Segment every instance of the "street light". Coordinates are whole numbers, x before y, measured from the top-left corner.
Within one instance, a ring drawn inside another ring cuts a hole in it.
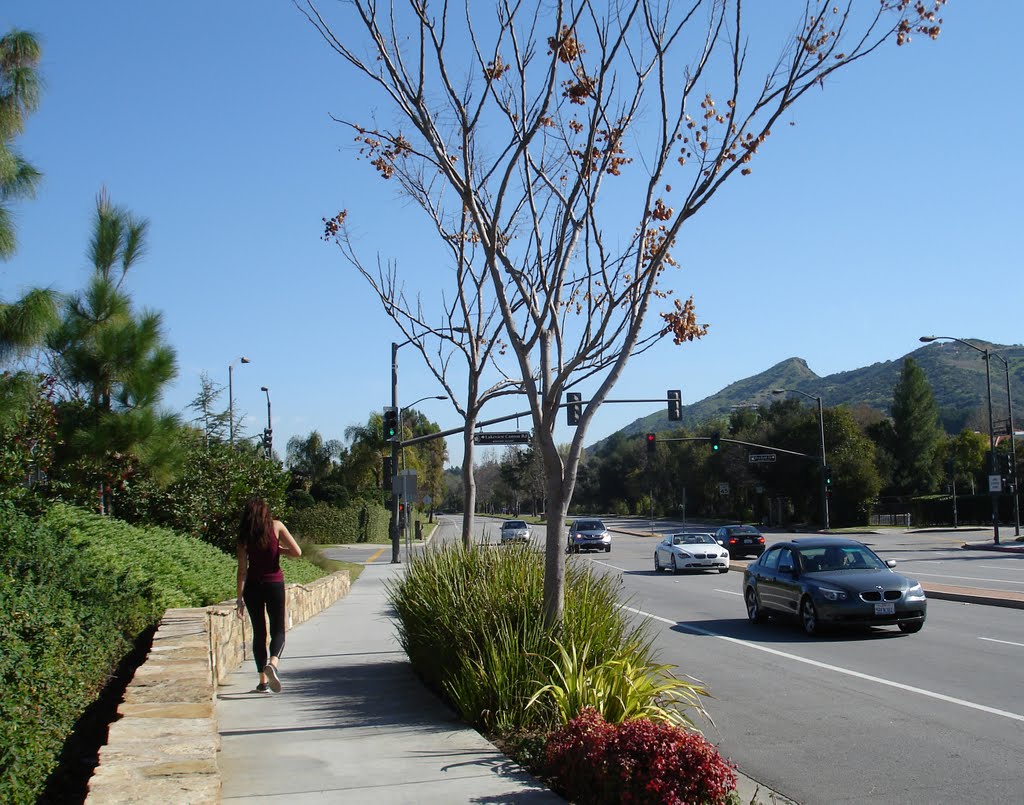
[[[822,511],[822,522],[825,531],[829,530],[830,526],[826,473],[826,457],[824,433],[822,401],[821,397],[812,395],[796,389],[773,389],[772,394],[796,393],[816,402],[818,410],[820,442],[820,466],[819,470],[820,480],[820,492]]]
[[[232,447],[234,443],[234,427],[233,404],[233,381],[232,379],[235,362],[232,362],[229,366],[229,440]],[[247,364],[251,362],[247,357],[242,356],[237,360],[242,364]]]
[[[988,348],[982,349],[960,338],[944,336],[923,336],[918,339],[925,344],[938,340],[944,340],[955,341],[983,354],[986,366],[986,379],[990,445],[989,456],[989,478],[997,474],[995,448],[990,368],[990,361],[991,353]],[[990,480],[990,489],[992,501],[992,520],[994,539],[995,544],[1000,544],[998,514],[998,492],[992,490]]]
[[[398,489],[392,489],[391,513],[389,524],[389,534],[392,544],[392,563],[400,563],[399,502]],[[397,353],[401,347],[413,342],[417,338],[409,338],[403,342],[391,342],[391,365],[392,369],[391,388],[391,407],[398,415],[398,372]],[[392,467],[397,469],[399,465],[399,450],[401,439],[401,430],[392,440]],[[470,333],[469,329],[464,327],[452,327],[431,331],[435,334]],[[429,332],[422,335],[432,334]]]
[[[262,385],[260,390],[266,393],[267,403],[267,427],[264,434],[264,444],[266,457],[269,461],[272,455],[272,429],[271,404],[269,388]]]
[[[994,351],[991,356],[1003,362],[1005,371],[1008,412],[1008,425],[1010,433],[1011,459],[1014,469],[1016,469],[1015,432],[1012,411],[1012,402],[1010,382],[1009,363],[1005,358]],[[1020,536],[1020,519],[1018,499],[1018,487],[1016,477],[1016,471],[1014,471],[1013,490],[1012,488],[1014,515],[1015,536]]]

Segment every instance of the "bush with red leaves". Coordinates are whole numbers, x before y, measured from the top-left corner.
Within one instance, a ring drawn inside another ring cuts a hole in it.
[[[594,708],[586,708],[574,719],[549,737],[544,754],[544,772],[562,793],[574,802],[679,805],[686,803],[727,803],[737,782],[733,768],[708,741],[698,734],[667,724],[637,718],[617,726],[607,723]]]

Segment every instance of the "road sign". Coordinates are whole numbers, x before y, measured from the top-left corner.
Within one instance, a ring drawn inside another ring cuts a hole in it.
[[[749,454],[748,459],[749,463],[772,463],[776,461],[776,453],[762,453],[760,454]]]
[[[1002,479],[1000,475],[988,475],[989,485],[989,492],[997,493],[1002,491]]]
[[[497,445],[520,444],[529,444],[531,440],[531,433],[528,431],[512,431],[508,432],[478,432],[474,433],[474,445]]]
[[[730,486],[728,482],[720,482],[718,485],[719,494],[724,495],[728,495],[730,490]]]

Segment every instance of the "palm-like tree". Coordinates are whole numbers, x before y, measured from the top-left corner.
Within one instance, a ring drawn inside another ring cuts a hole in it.
[[[343,455],[344,447],[341,442],[334,440],[325,441],[318,431],[314,430],[305,438],[295,436],[289,439],[286,448],[286,465],[302,483],[307,492],[316,484],[326,478],[335,466],[335,460]]]
[[[19,155],[13,146],[14,138],[23,132],[25,116],[38,107],[41,85],[41,80],[36,69],[40,56],[40,47],[35,35],[15,28],[0,39],[0,259],[8,259],[16,249],[15,231],[8,201],[33,195],[41,174]]]

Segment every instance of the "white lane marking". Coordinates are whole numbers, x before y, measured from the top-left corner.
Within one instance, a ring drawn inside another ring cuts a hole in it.
[[[1024,584],[1024,581],[1018,581],[1003,579],[995,579],[971,577],[946,574],[924,573],[913,571],[913,576],[930,576],[940,578],[963,579],[978,582],[990,582],[1014,584]]]
[[[1009,567],[1005,566],[976,566],[983,569],[994,569],[1001,570],[1014,569]]]
[[[740,596],[744,595],[741,592],[725,590],[715,588],[714,591],[722,593]]]
[[[591,560],[594,564],[598,564],[603,565],[621,572],[629,572],[626,568],[622,568],[614,565],[608,562],[603,561],[599,560]]]
[[[623,606],[622,608],[638,615],[699,634],[720,639],[742,647],[749,648],[833,672],[846,675],[957,705],[1018,721],[1024,723],[1024,715],[991,707],[935,692],[814,660],[747,641],[722,635],[709,630],[665,618],[633,608]]]
[[[990,642],[993,642],[1010,645],[1024,648],[1024,643],[1019,643],[1015,642],[996,639],[983,637],[979,637],[978,639]]]

